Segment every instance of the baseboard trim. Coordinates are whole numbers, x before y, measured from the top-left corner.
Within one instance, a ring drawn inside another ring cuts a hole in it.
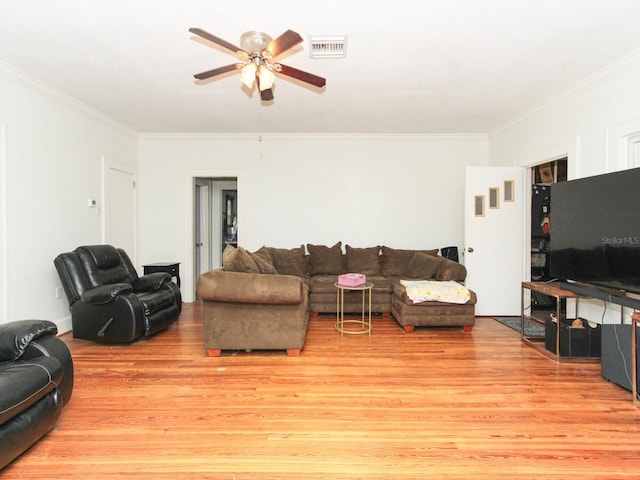
[[[64,318],[56,321],[55,322],[58,328],[58,334],[60,335],[72,331],[72,323],[70,315],[69,317]]]

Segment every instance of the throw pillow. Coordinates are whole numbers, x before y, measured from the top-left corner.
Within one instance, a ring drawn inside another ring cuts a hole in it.
[[[269,247],[269,250],[273,259],[274,266],[278,273],[284,275],[292,275],[300,277],[306,277],[308,274],[307,262],[305,256],[305,249],[303,244],[299,248],[285,249]]]
[[[438,254],[438,249],[428,250],[411,250],[393,249],[382,245],[381,268],[383,276],[408,276],[408,265],[413,255],[417,251],[422,252],[434,256]]]
[[[360,273],[371,276],[380,275],[380,246],[365,248],[356,248],[346,245],[346,264],[348,272]]]
[[[342,242],[337,242],[334,246],[330,247],[322,245],[307,244],[307,248],[309,252],[309,275],[322,274],[333,274],[338,275],[345,272],[344,271],[342,248]]]
[[[249,253],[242,247],[235,247],[228,244],[223,252],[223,266],[224,270],[229,271],[249,273],[261,273],[258,266]]]
[[[442,262],[444,258],[427,254],[423,252],[415,252],[412,256],[407,266],[407,274],[413,278],[420,278],[426,280],[433,278]]]
[[[278,272],[273,263],[273,259],[269,250],[267,247],[262,247],[258,250],[250,254],[253,259],[256,263],[261,272],[265,274],[277,274]]]

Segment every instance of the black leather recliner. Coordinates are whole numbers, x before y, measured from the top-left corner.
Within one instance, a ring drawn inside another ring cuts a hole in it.
[[[74,379],[74,371],[72,357],[66,344],[56,336],[57,328],[53,322],[41,320],[21,320],[0,325],[0,471],[52,429],[72,394]]]
[[[105,343],[128,343],[143,336],[147,337],[165,329],[177,320],[182,308],[182,299],[180,289],[172,280],[168,273],[160,272],[152,273],[139,277],[126,252],[109,245],[80,246],[72,252],[62,253],[55,258],[54,263],[69,302],[72,319],[73,337]]]

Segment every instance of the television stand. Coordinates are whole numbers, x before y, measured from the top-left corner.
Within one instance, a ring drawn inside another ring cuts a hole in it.
[[[562,320],[566,319],[566,299],[576,299],[576,319],[578,315],[579,300],[585,296],[570,290],[565,289],[561,287],[560,282],[522,282],[521,287],[521,341],[525,344],[533,348],[558,362],[596,362],[600,361],[600,357],[582,357],[561,355],[560,340],[560,333],[562,324]],[[545,334],[547,329],[547,318],[543,318],[540,313],[536,315],[530,307],[525,308],[526,289],[532,292],[538,292],[556,299],[554,310],[545,311],[546,316],[553,313],[556,319],[555,346],[554,351],[551,351],[546,348],[546,336],[529,336],[525,334],[524,327],[524,323],[525,319],[532,321],[545,326]],[[524,315],[527,308],[530,310],[530,315]]]
[[[596,298],[611,303],[638,310],[640,310],[640,300],[634,298],[628,297],[624,291],[620,290],[614,290],[601,288],[578,283],[560,281],[556,283],[562,288],[569,291],[574,292],[585,297]]]

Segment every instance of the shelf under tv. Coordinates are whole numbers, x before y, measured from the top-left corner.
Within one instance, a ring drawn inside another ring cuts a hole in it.
[[[626,292],[619,290],[607,289],[593,285],[589,285],[575,282],[562,281],[558,281],[557,284],[560,288],[576,293],[582,296],[596,298],[611,303],[638,310],[640,309],[640,299],[627,296]]]

